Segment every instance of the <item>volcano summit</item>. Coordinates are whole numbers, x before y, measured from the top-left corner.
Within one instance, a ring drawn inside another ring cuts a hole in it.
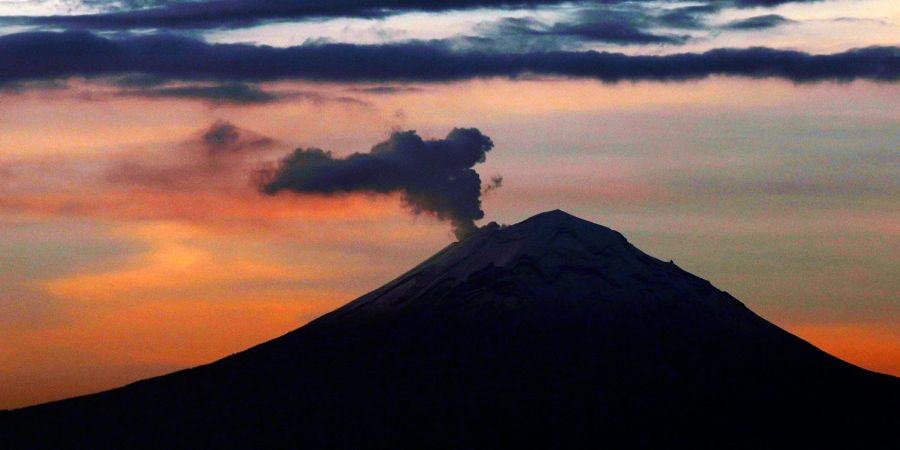
[[[288,334],[213,363],[98,394],[0,413],[0,435],[9,448],[226,448],[382,449],[795,448],[900,448],[900,379],[863,370],[829,355],[754,314],[739,301],[700,278],[639,251],[618,232],[554,210],[507,227],[489,225],[445,249],[392,282]]]

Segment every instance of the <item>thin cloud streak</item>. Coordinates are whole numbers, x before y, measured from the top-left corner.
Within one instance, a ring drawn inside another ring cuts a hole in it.
[[[121,91],[118,95],[151,98],[157,98],[164,99],[168,98],[206,101],[214,105],[252,105],[272,103],[283,100],[290,95],[284,93],[270,92],[253,85],[241,83],[226,83],[228,84],[171,86],[159,87],[148,87]]]
[[[735,30],[759,30],[768,29],[787,24],[795,23],[794,21],[780,15],[774,14],[770,14],[768,15],[762,15],[733,21],[723,26],[724,29]]]

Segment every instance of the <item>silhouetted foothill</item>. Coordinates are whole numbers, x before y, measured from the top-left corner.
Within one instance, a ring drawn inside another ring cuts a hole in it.
[[[213,363],[98,394],[0,414],[0,433],[7,448],[110,448],[497,449],[707,449],[897,448],[900,419],[900,379],[860,369],[825,353],[754,314],[741,303],[704,280],[641,252],[617,232],[555,210],[510,226],[489,225],[456,242],[388,284],[288,334]]]

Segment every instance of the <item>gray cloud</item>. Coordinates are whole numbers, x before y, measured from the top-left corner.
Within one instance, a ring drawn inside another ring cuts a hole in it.
[[[456,237],[461,239],[477,229],[474,222],[484,217],[481,207],[482,186],[479,175],[472,167],[484,161],[487,153],[493,148],[493,141],[478,130],[455,128],[444,139],[424,140],[413,131],[394,132],[389,139],[376,145],[367,153],[355,153],[343,158],[335,158],[331,153],[316,148],[298,149],[283,159],[277,167],[260,173],[260,188],[263,193],[273,195],[285,190],[303,194],[320,194],[333,195],[359,192],[383,194],[400,193],[405,203],[416,213],[429,213],[452,224]]]
[[[504,179],[503,176],[498,175],[492,177],[483,189],[481,194],[485,195],[489,193],[502,187]]]
[[[688,36],[656,33],[647,30],[657,26],[656,13],[653,9],[638,5],[628,5],[621,6],[599,6],[580,11],[574,20],[557,23],[550,27],[548,31],[552,35],[569,37],[584,42],[603,42],[623,45],[638,44],[679,44],[687,40]]]
[[[673,8],[664,10],[656,17],[656,21],[659,25],[673,28],[692,29],[700,29],[706,27],[706,16],[719,12],[724,6],[719,3],[709,3],[707,4],[693,5]]]
[[[32,91],[40,91],[63,90],[67,89],[69,87],[65,83],[58,80],[30,80],[26,81],[10,81],[6,82],[0,81],[0,93],[7,93],[20,94]]]
[[[182,0],[82,0],[78,3],[100,8],[103,12],[95,14],[7,18],[7,21],[36,25],[88,29],[122,30],[139,29],[205,29],[246,27],[268,22],[294,20],[318,20],[344,17],[361,18],[380,18],[411,12],[443,12],[482,8],[491,8],[509,10],[533,9],[539,7],[553,7],[565,3],[570,3],[589,7],[598,5],[656,3],[651,0],[418,0]],[[704,0],[703,4],[742,8],[763,6],[770,7],[786,3],[814,1],[810,0]]]
[[[232,186],[236,183],[246,183],[252,160],[259,159],[264,152],[273,148],[276,144],[275,140],[241,128],[227,121],[217,121],[190,140],[166,151],[157,158],[124,154],[112,159],[105,172],[105,180],[116,185],[136,186],[164,190],[189,190],[211,187]]]
[[[733,21],[723,26],[723,28],[733,30],[758,30],[771,28],[795,22],[782,16],[774,14],[770,14],[768,15],[762,15]]]
[[[205,29],[246,27],[268,22],[291,20],[299,21],[328,19],[344,17],[361,18],[381,18],[409,12],[440,12],[488,7],[508,9],[515,9],[557,5],[566,0],[321,0],[151,0],[147,1],[135,0],[116,1],[92,0],[83,0],[79,3],[101,8],[103,12],[95,14],[25,17],[14,18],[16,22],[48,26],[61,26],[71,28],[117,30],[142,29]]]
[[[267,148],[274,144],[274,140],[239,128],[231,123],[226,121],[217,121],[206,130],[201,136],[200,141],[207,150],[207,153],[213,155],[224,153],[234,153],[247,150]]]
[[[386,95],[404,93],[423,91],[421,88],[410,86],[404,86],[382,85],[383,86],[359,87],[351,88],[350,91],[366,94]]]
[[[119,95],[153,98],[166,98],[189,99],[206,101],[214,105],[248,105],[272,103],[285,99],[290,94],[270,92],[262,89],[257,86],[243,83],[225,83],[227,84],[153,87],[144,87],[122,91]]]
[[[347,96],[333,96],[311,91],[295,90],[269,90],[252,83],[234,82],[212,83],[176,83],[157,76],[132,75],[105,80],[110,84],[122,88],[116,95],[154,99],[174,99],[203,101],[213,106],[248,106],[266,104],[290,100],[297,100],[315,103],[341,103],[360,106],[371,106],[368,102]]]
[[[657,16],[657,11],[640,4],[612,5],[599,5],[581,9],[562,20],[550,23],[544,22],[532,17],[508,17],[495,21],[482,23],[475,27],[474,34],[462,36],[449,40],[457,49],[512,52],[550,51],[579,49],[588,44],[602,43],[624,45],[680,44],[686,41],[690,36],[650,31],[664,25]]]
[[[535,51],[520,53],[489,51],[454,51],[441,41],[422,41],[380,45],[326,44],[278,48],[240,44],[211,44],[193,39],[168,35],[157,35],[112,39],[81,32],[48,33],[35,32],[0,36],[0,84],[33,80],[49,80],[79,76],[91,78],[118,76],[137,73],[174,80],[213,80],[219,82],[259,82],[289,79],[298,79],[343,82],[436,82],[488,77],[516,77],[534,75],[591,78],[609,82],[628,80],[688,80],[711,76],[778,77],[797,82],[867,79],[881,81],[894,81],[900,77],[900,50],[896,47],[873,47],[823,55],[765,48],[718,49],[705,52],[664,55],[627,55],[620,53],[585,51]]]

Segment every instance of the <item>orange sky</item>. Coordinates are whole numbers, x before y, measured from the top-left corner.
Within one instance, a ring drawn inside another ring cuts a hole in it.
[[[0,407],[14,407],[91,392],[213,360],[284,333],[388,281],[451,242],[450,228],[432,217],[411,215],[396,197],[358,196],[330,197],[260,196],[252,186],[252,172],[298,146],[327,148],[339,155],[366,150],[396,128],[415,129],[427,137],[443,136],[454,126],[478,127],[498,145],[478,169],[483,178],[504,174],[505,185],[485,198],[486,219],[513,223],[540,211],[560,208],[619,230],[640,248],[711,281],[768,319],[837,356],[870,369],[900,375],[900,211],[896,148],[900,87],[862,82],[797,86],[781,81],[715,79],[680,84],[642,83],[610,85],[589,81],[481,81],[430,86],[386,96],[349,93],[346,85],[304,84],[291,87],[319,92],[325,98],[356,94],[359,103],[293,101],[249,107],[215,107],[196,101],[140,100],[103,96],[102,87],[73,80],[68,93],[0,93],[0,288],[0,380]],[[210,161],[198,147],[198,135],[217,120],[228,120],[250,135],[274,138],[272,146],[231,159]]]

